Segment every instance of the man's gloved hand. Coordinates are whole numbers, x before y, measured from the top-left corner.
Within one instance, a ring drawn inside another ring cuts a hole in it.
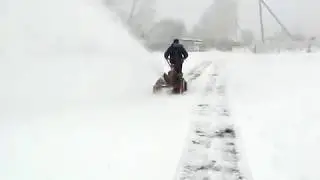
[[[170,62],[169,58],[166,58],[166,60],[169,64],[170,66]]]

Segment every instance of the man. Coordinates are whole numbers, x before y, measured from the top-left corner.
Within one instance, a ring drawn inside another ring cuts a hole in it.
[[[178,74],[182,74],[182,66],[185,59],[187,59],[188,55],[187,51],[185,49],[182,44],[180,44],[178,39],[174,39],[173,43],[169,46],[169,48],[165,51],[164,56],[166,60],[169,60],[170,64],[173,65],[174,69]]]

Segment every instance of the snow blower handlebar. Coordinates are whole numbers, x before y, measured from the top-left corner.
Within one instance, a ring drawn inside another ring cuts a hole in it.
[[[166,58],[167,65],[168,64],[171,68],[171,65],[168,58]]]
[[[166,61],[170,68],[173,68],[173,65],[170,63],[168,58],[166,58]]]

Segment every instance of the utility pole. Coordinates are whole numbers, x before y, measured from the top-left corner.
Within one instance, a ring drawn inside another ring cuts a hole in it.
[[[291,39],[293,39],[291,34],[288,29],[284,26],[278,18],[273,12],[270,7],[266,4],[264,0],[260,0],[260,1],[259,5],[260,3],[260,7],[262,3],[264,6],[274,18],[277,22],[282,28]]]
[[[127,20],[127,24],[130,24],[135,12],[138,0],[133,0],[131,7],[130,13],[128,19]]]
[[[262,4],[262,0],[258,0],[259,2],[259,10],[260,24],[261,35],[261,39],[263,43],[265,42],[264,39],[264,32],[263,19]]]

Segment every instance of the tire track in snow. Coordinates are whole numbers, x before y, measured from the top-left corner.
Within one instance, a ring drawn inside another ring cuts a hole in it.
[[[175,180],[241,180],[245,179],[239,169],[239,153],[237,152],[236,139],[236,134],[233,127],[233,122],[230,122],[229,113],[227,105],[227,100],[225,94],[225,86],[224,79],[220,76],[219,67],[217,64],[212,64],[208,70],[206,83],[204,85],[199,104],[197,104],[193,116],[191,128],[187,142],[186,149],[180,161],[176,175]]]
[[[187,83],[189,83],[201,76],[205,70],[207,68],[214,62],[212,61],[204,61],[202,62],[198,65],[192,69],[185,75],[185,80],[186,78]]]

